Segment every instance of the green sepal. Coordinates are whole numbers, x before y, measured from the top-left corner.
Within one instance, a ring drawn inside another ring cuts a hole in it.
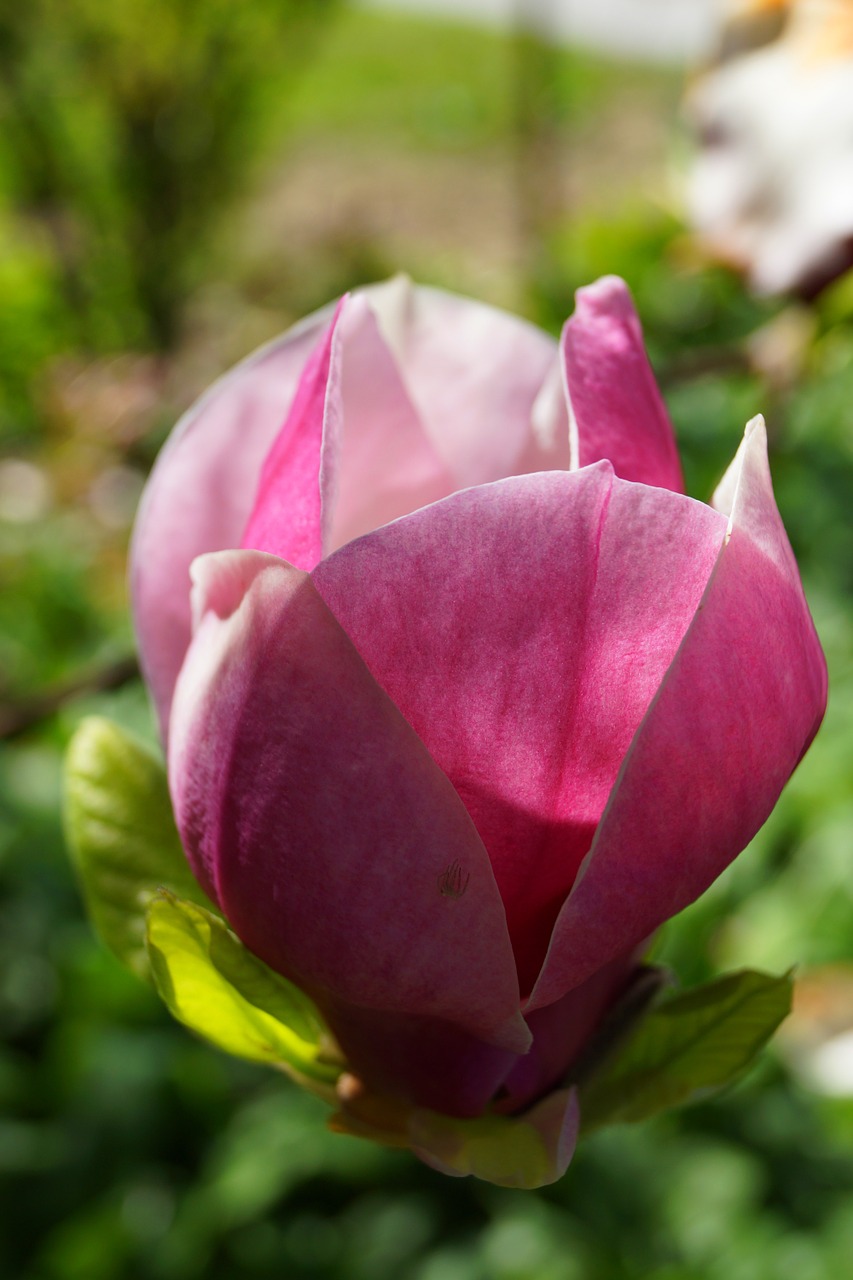
[[[81,723],[68,747],[65,763],[65,817],[66,837],[94,927],[112,952],[139,976],[151,980],[145,941],[145,913],[149,903],[161,887],[215,911],[192,875],[176,829],[163,763],[146,744],[107,719],[92,716]]]
[[[527,1112],[517,1116],[488,1115],[466,1120],[415,1109],[408,1123],[411,1147],[419,1157],[438,1171],[454,1176],[472,1176],[502,1187],[530,1190],[552,1184],[563,1176],[574,1152],[578,1128],[577,1098],[574,1090],[560,1090],[548,1095]]]
[[[152,973],[157,989],[175,1018],[222,1050],[239,1057],[283,1069],[305,1083],[333,1086],[341,1070],[326,1025],[312,1001],[297,987],[272,970],[247,949],[219,917],[193,903],[163,892],[149,904],[147,916],[147,943]]]
[[[608,1124],[643,1120],[662,1110],[700,1098],[731,1083],[749,1066],[790,1011],[793,989],[792,975],[774,976],[747,970],[726,976],[668,999],[643,1018],[621,1052],[581,1087],[581,1114],[584,1133]]]
[[[476,1118],[458,1118],[371,1094],[345,1079],[338,1098],[340,1108],[328,1121],[333,1130],[391,1146],[410,1149],[429,1166],[451,1176],[473,1176],[497,1186],[519,1189],[534,1189],[551,1184],[563,1176],[574,1151],[579,1121],[576,1089],[554,1090],[521,1115],[506,1115],[491,1111]]]

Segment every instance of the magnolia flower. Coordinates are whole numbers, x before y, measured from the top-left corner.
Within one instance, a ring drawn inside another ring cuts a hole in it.
[[[349,1065],[344,1107],[361,1097],[420,1109],[419,1152],[441,1168],[452,1163],[423,1116],[477,1117],[488,1107],[527,1113],[552,1144],[556,1177],[570,1157],[578,1113],[566,1076],[634,974],[646,938],[710,884],[763,823],[821,721],[826,691],[824,662],[771,489],[763,424],[754,420],[710,507],[686,497],[672,431],[643,349],[640,326],[624,283],[610,277],[583,291],[559,344],[525,323],[483,306],[399,280],[357,292],[304,323],[239,367],[187,414],[158,461],[141,508],[133,548],[133,596],[143,667],[161,719],[177,824],[194,874],[240,938],[263,961],[301,987],[320,1007]]]
[[[797,0],[787,5],[775,0],[739,0],[734,7],[721,64],[698,78],[687,95],[686,113],[700,148],[688,177],[687,200],[690,219],[711,253],[744,272],[755,292],[771,294],[792,290],[814,293],[853,263],[853,8],[848,0]],[[758,47],[750,46],[770,34],[777,37]]]

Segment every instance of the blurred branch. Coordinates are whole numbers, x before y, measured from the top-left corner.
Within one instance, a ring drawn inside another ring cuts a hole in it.
[[[662,387],[672,386],[706,375],[726,375],[752,372],[753,364],[749,351],[745,345],[725,344],[683,351],[668,360],[664,366],[657,368],[657,378]]]
[[[0,740],[12,740],[50,718],[69,702],[80,696],[111,691],[121,687],[139,677],[139,666],[135,656],[128,655],[109,664],[73,679],[53,689],[20,702],[0,706]]]

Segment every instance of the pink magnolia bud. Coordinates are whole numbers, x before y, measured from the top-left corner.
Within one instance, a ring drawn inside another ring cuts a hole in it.
[[[159,459],[142,508],[133,545],[133,591],[142,660],[168,742],[170,784],[179,828],[193,871],[247,947],[317,1000],[367,1096],[457,1116],[523,1107],[555,1091],[631,978],[644,939],[705,889],[760,828],[819,725],[826,697],[825,665],[770,486],[763,423],[754,420],[711,506],[685,497],[672,431],[643,349],[640,326],[624,283],[610,277],[583,291],[559,345],[529,325],[486,307],[399,280],[354,293],[243,364],[190,411]],[[535,1123],[564,1125],[560,1159],[567,1161],[576,1126],[575,1098],[565,1092]]]

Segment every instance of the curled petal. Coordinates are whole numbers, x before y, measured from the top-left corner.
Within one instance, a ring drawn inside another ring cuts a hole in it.
[[[577,472],[539,473],[465,491],[352,542],[319,565],[312,575],[320,593],[353,641],[373,674],[415,730],[461,796],[489,853],[506,910],[523,992],[528,993],[541,966],[553,924],[591,842],[624,754],[696,610],[725,532],[726,520],[709,508],[675,494],[615,480],[608,463]]]
[[[645,351],[641,327],[628,288],[620,278],[610,276],[578,291],[575,313],[564,326],[561,345],[575,465],[581,467],[609,458],[618,477],[682,493],[684,486],[673,430]]]
[[[375,681],[306,575],[274,557],[246,550],[203,557],[194,567],[197,629],[176,689],[171,727],[170,783],[179,829],[193,868],[248,948],[310,993],[325,1010],[347,1005],[381,1014],[441,1020],[499,1048],[524,1053],[531,1039],[518,1010],[518,987],[503,908],[485,850],[460,800],[422,743]]]
[[[717,503],[729,517],[729,531],[700,606],[629,750],[591,849],[557,921],[544,968],[528,1004],[529,1010],[551,1003],[626,948],[635,945],[702,893],[763,825],[786,782],[818,728],[826,702],[826,667],[771,488],[763,422],[752,421],[734,464],[718,490]]]

